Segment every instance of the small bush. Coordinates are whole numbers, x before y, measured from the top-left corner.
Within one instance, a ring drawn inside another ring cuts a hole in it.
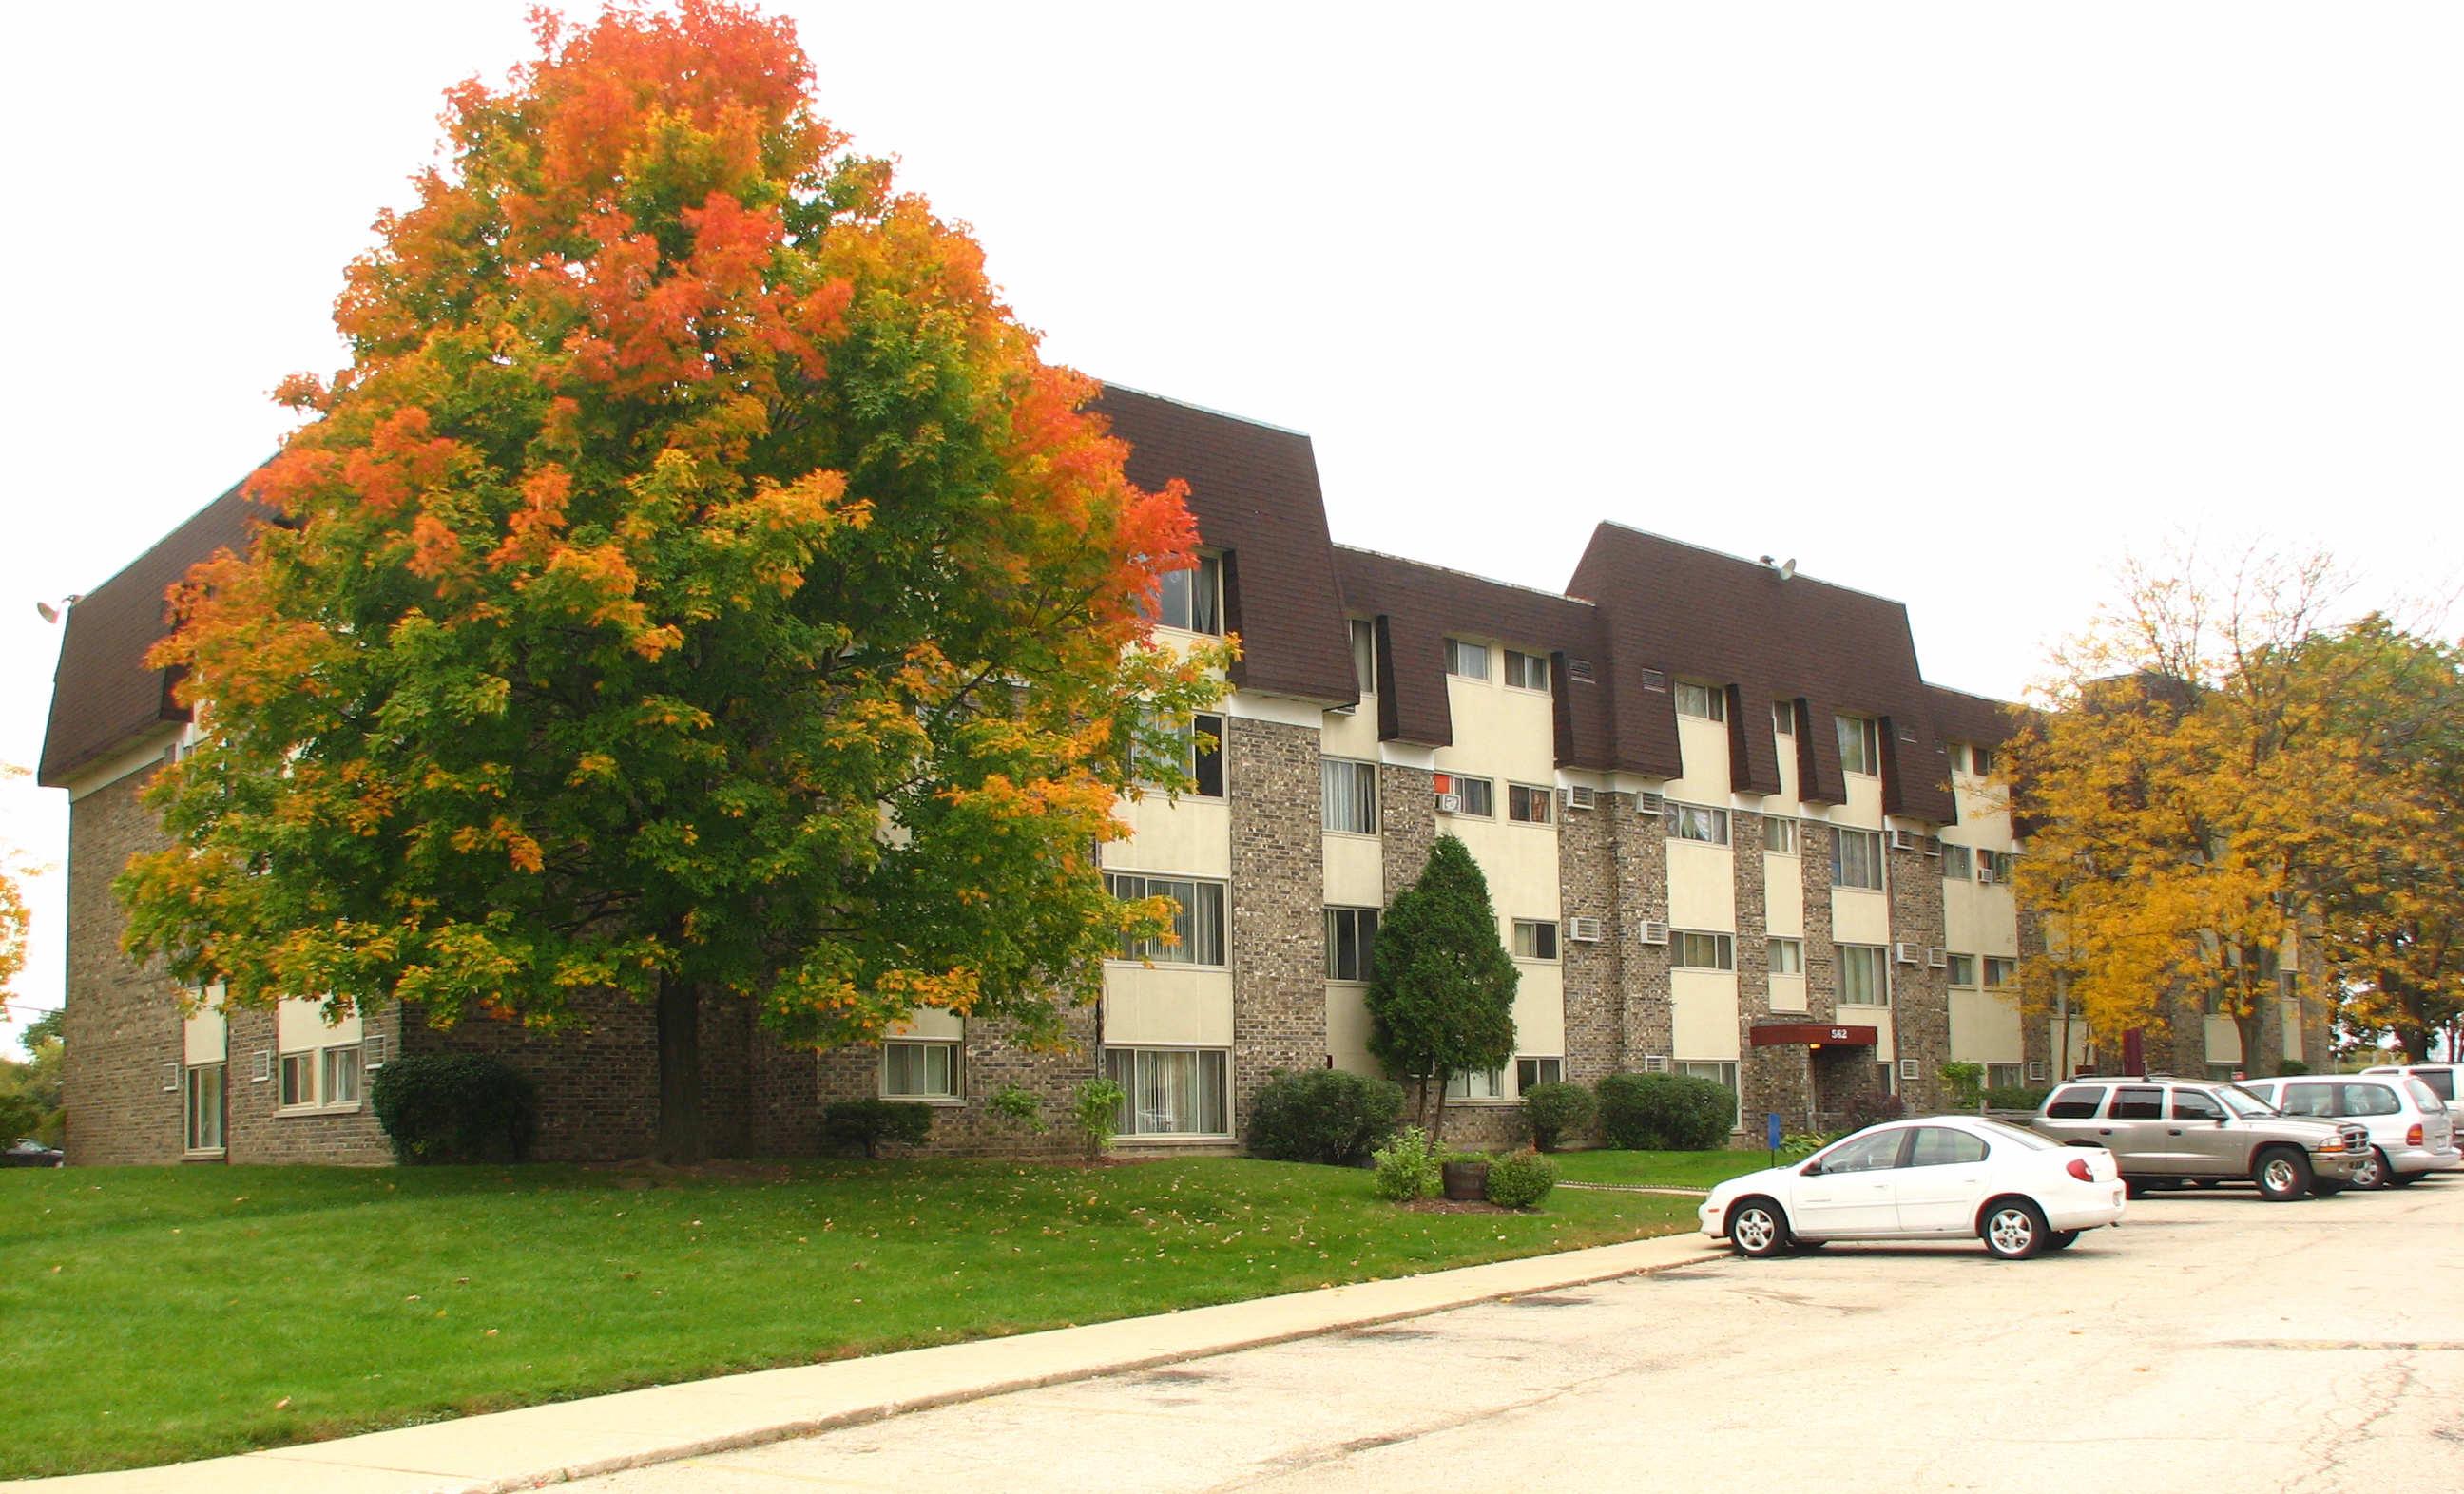
[[[867,1157],[878,1157],[884,1141],[916,1146],[928,1139],[934,1118],[932,1108],[924,1104],[876,1099],[833,1102],[824,1107],[825,1132],[839,1144],[861,1146]]]
[[[1952,1107],[1963,1110],[1973,1110],[1980,1103],[1984,1090],[1985,1067],[1980,1063],[1963,1062],[1947,1062],[1939,1066],[1938,1073],[1945,1086],[1947,1101]]]
[[[1797,1133],[1785,1136],[1777,1153],[1778,1158],[1783,1161],[1798,1160],[1808,1156],[1829,1143],[1832,1138],[1820,1134]]]
[[[1523,1110],[1525,1122],[1538,1152],[1556,1152],[1568,1137],[1587,1131],[1596,1114],[1597,1104],[1592,1092],[1579,1085],[1559,1082],[1538,1084],[1523,1092]]]
[[[399,1162],[412,1164],[520,1160],[525,1156],[536,1131],[536,1092],[528,1078],[498,1059],[472,1055],[421,1055],[397,1058],[375,1070],[369,1085],[370,1106]]]
[[[1397,1131],[1387,1145],[1373,1153],[1375,1168],[1373,1189],[1377,1197],[1403,1203],[1436,1195],[1441,1187],[1441,1163],[1426,1134],[1416,1127],[1404,1127]]]
[[[1557,1168],[1535,1151],[1511,1153],[1489,1161],[1485,1189],[1486,1201],[1503,1208],[1525,1209],[1536,1206],[1549,1195],[1557,1182]]]
[[[1020,1124],[1032,1133],[1041,1134],[1048,1130],[1048,1124],[1044,1115],[1044,1101],[1040,1096],[1014,1082],[993,1092],[987,1099],[988,1108],[996,1113]]]
[[[2288,1058],[2279,1062],[2277,1072],[2278,1076],[2307,1075],[2311,1072],[2310,1066],[2303,1060]]]
[[[1903,1118],[1906,1112],[1905,1103],[1899,1095],[1887,1093],[1859,1095],[1847,1109],[1844,1115],[1848,1131],[1854,1131],[1883,1122]]]
[[[1996,1087],[1984,1091],[1984,1102],[1988,1110],[2035,1110],[2040,1108],[2051,1089],[2039,1087]]]
[[[1311,1069],[1271,1076],[1251,1103],[1245,1145],[1253,1155],[1267,1159],[1348,1166],[1362,1163],[1395,1129],[1405,1099],[1401,1087],[1388,1080],[1334,1069]]]
[[[1115,1081],[1098,1078],[1081,1084],[1074,1093],[1071,1115],[1072,1123],[1085,1141],[1089,1160],[1098,1160],[1118,1133],[1120,1109],[1127,1103],[1127,1091]]]
[[[1724,1145],[1736,1123],[1736,1098],[1728,1088],[1713,1080],[1672,1074],[1612,1074],[1599,1082],[1598,1096],[1602,1128],[1613,1147],[1631,1150],[1708,1151]]]

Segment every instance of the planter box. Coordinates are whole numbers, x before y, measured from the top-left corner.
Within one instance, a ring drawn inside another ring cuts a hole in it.
[[[1443,1195],[1449,1201],[1482,1202],[1485,1197],[1485,1184],[1489,1164],[1485,1162],[1449,1162],[1441,1165]]]

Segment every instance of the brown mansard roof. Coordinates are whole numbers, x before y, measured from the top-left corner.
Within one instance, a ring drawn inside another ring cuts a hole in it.
[[[194,564],[222,549],[246,550],[251,525],[265,514],[234,486],[68,609],[37,781],[48,788],[64,786],[67,779],[163,723],[185,720],[187,714],[171,699],[169,671],[143,667],[144,654],[169,631],[165,593]]]
[[[1379,736],[1430,745],[1452,743],[1445,639],[1456,634],[1550,656],[1558,763],[1603,769],[1611,766],[1612,716],[1605,646],[1596,610],[1586,603],[1371,551],[1337,546],[1334,553],[1346,610],[1375,620],[1377,627]],[[1590,665],[1594,683],[1578,681],[1569,665],[1576,660]]]
[[[1944,742],[1957,741],[1994,747],[2012,737],[2017,725],[2011,703],[1928,683],[1926,690],[1931,701],[1935,724]]]
[[[1597,526],[1568,589],[1597,604],[1608,632],[1617,706],[1615,766],[1657,778],[1681,773],[1672,682],[1683,676],[1722,687],[1727,692],[1733,787],[1743,793],[1776,794],[1781,787],[1775,737],[1768,725],[1773,701],[1795,702],[1800,798],[1809,802],[1841,802],[1847,797],[1832,718],[1835,713],[1871,716],[1881,722],[1883,802],[1887,812],[1934,823],[1951,823],[1955,816],[1947,771],[1903,604],[1800,576],[1783,580],[1776,569],[1611,523]]]
[[[1132,447],[1127,474],[1142,488],[1159,488],[1176,476],[1189,483],[1188,502],[1205,547],[1222,553],[1226,628],[1241,635],[1244,652],[1230,673],[1241,688],[1342,705],[1358,699],[1312,446],[1308,436],[1109,384],[1093,406]]]

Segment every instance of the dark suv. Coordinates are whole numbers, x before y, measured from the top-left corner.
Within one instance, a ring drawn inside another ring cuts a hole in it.
[[[2133,1197],[2151,1184],[2249,1179],[2271,1201],[2336,1192],[2348,1184],[2369,1151],[2367,1131],[2355,1123],[2289,1116],[2230,1084],[2152,1075],[2081,1078],[2056,1088],[2031,1123],[2034,1129],[2058,1141],[2103,1146],[2113,1153]]]

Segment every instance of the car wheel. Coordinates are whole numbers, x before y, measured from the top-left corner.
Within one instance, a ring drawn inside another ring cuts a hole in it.
[[[2305,1155],[2289,1149],[2277,1148],[2261,1153],[2254,1168],[2252,1177],[2261,1196],[2270,1201],[2288,1201],[2306,1196],[2313,1180],[2312,1170]]]
[[[2056,1230],[2049,1233],[2046,1239],[2044,1248],[2048,1251],[2059,1251],[2067,1248],[2078,1241],[2083,1232],[2077,1230]]]
[[[2359,1189],[2375,1189],[2387,1186],[2393,1170],[2382,1150],[2374,1147],[2355,1170],[2350,1179],[2350,1186]]]
[[[1737,1254],[1752,1259],[1764,1259],[1777,1254],[1788,1248],[1789,1237],[1784,1215],[1777,1204],[1767,1198],[1751,1197],[1740,1202],[1730,1213],[1727,1231],[1732,1247]]]
[[[2005,1199],[1989,1206],[1979,1232],[1990,1253],[2001,1260],[2023,1260],[2035,1256],[2047,1247],[2050,1233],[2041,1211],[2025,1199]]]

